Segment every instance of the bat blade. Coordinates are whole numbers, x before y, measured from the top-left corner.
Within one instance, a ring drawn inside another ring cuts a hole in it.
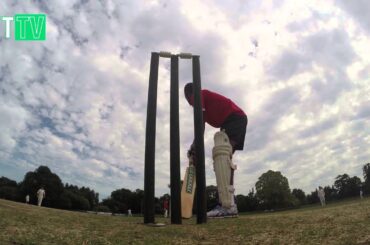
[[[191,164],[186,170],[181,192],[181,200],[182,218],[190,218],[192,217],[192,213],[194,198],[196,184],[195,171],[195,167]]]

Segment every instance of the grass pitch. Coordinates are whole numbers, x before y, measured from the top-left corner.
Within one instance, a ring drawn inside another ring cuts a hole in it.
[[[239,218],[219,219],[208,220],[208,224],[196,225],[195,219],[183,220],[183,225],[170,225],[170,220],[159,217],[156,218],[156,222],[167,223],[165,227],[150,227],[143,224],[143,217],[104,216],[39,207],[13,202],[0,199],[0,244],[11,244],[15,245],[24,244],[85,244],[198,244],[341,244],[345,245],[352,244],[370,244],[370,197],[362,200],[358,199],[330,204],[323,208],[319,206],[309,206],[305,208],[281,212],[253,214],[241,214]]]

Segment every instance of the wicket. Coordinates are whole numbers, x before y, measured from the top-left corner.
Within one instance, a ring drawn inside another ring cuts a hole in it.
[[[197,186],[196,190],[197,204],[197,224],[206,223],[207,219],[206,213],[205,172],[204,139],[203,134],[203,117],[201,103],[201,86],[200,65],[199,56],[188,53],[173,54],[160,51],[162,52],[152,52],[150,68],[148,96],[147,112],[146,131],[145,153],[144,188],[144,224],[155,223],[154,213],[155,209],[155,200],[154,196],[155,184],[155,152],[156,120],[157,94],[159,58],[171,58],[171,65],[170,106],[170,177],[171,199],[171,224],[182,224],[181,214],[180,177],[180,153],[179,130],[179,58],[186,59],[192,59],[194,96],[194,133],[196,157],[196,178]]]

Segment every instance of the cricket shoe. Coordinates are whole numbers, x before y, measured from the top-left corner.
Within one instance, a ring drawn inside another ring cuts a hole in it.
[[[231,208],[226,209],[226,213],[225,218],[234,218],[238,217],[238,212],[237,205],[234,205],[230,207]]]
[[[234,205],[229,208],[225,208],[221,206],[218,205],[212,210],[208,212],[207,213],[207,217],[210,218],[231,218],[238,217],[238,212],[237,207],[238,206]]]
[[[210,218],[223,218],[225,214],[226,213],[224,208],[222,206],[218,205],[215,208],[208,212],[207,213],[207,217]]]

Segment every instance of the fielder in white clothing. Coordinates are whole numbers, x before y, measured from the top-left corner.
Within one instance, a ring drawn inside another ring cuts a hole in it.
[[[28,204],[29,204],[30,199],[29,195],[26,195],[25,200],[27,205]]]
[[[38,205],[39,206],[41,206],[43,199],[44,197],[45,199],[45,191],[43,187],[42,187],[37,191]]]
[[[132,217],[132,214],[131,209],[128,209],[128,217]]]
[[[326,205],[325,200],[325,193],[322,187],[320,186],[318,191],[317,191],[319,199],[320,199],[321,206],[325,206]]]

